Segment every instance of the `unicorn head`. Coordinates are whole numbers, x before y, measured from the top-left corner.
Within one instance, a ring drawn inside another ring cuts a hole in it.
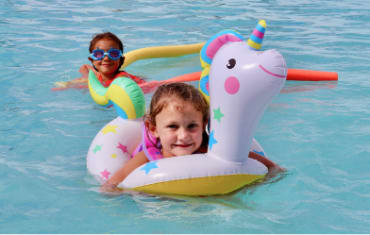
[[[210,39],[201,50],[201,61],[203,68],[201,79],[199,87],[203,94],[210,99],[211,118],[209,146],[208,152],[221,157],[228,161],[241,162],[246,161],[249,151],[255,129],[266,107],[271,101],[274,96],[279,93],[285,82],[287,71],[285,60],[280,53],[275,50],[260,51],[262,40],[266,25],[264,21],[260,21],[247,43],[239,33],[230,30],[221,32]]]

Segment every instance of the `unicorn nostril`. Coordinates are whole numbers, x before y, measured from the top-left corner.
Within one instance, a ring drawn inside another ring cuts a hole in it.
[[[225,89],[226,92],[232,95],[237,93],[240,87],[240,85],[239,81],[236,77],[232,76],[231,76],[229,77],[225,80],[225,81],[224,85]]]

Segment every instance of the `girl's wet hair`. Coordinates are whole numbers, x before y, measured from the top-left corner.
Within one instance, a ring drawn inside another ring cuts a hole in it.
[[[207,102],[201,93],[194,86],[184,83],[171,83],[169,84],[161,85],[156,91],[153,96],[151,102],[149,112],[146,117],[147,121],[149,121],[152,125],[156,125],[155,118],[171,101],[173,98],[177,98],[185,102],[192,104],[195,109],[203,114],[203,122],[207,124],[209,117],[209,106]]]
[[[119,48],[122,52],[123,54],[124,47],[122,41],[114,34],[110,32],[103,32],[105,33],[101,33],[94,35],[93,39],[90,42],[89,51],[91,54],[94,49],[95,45],[99,40],[106,39],[111,40],[115,42],[119,45]]]

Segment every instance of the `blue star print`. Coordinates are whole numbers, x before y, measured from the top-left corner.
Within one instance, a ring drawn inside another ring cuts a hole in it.
[[[151,161],[153,162],[149,162],[144,165],[141,169],[141,170],[145,170],[145,173],[148,174],[152,169],[157,168],[158,168],[156,161]]]
[[[213,145],[218,143],[216,139],[214,137],[214,130],[212,130],[209,136],[209,148],[212,149]]]
[[[255,150],[252,152],[254,152],[262,156],[265,156],[263,151],[260,152]]]

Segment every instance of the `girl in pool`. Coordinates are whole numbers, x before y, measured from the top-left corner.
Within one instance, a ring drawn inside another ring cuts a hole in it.
[[[88,87],[87,83],[90,70],[93,71],[100,82],[104,87],[108,87],[113,81],[115,79],[119,77],[126,77],[131,79],[138,84],[144,93],[149,93],[156,89],[160,85],[164,83],[163,81],[155,81],[147,82],[140,77],[131,74],[125,71],[119,71],[124,62],[125,57],[123,55],[123,51],[124,47],[120,39],[114,34],[110,32],[106,32],[104,33],[96,34],[90,42],[89,51],[91,55],[87,58],[91,61],[92,65],[85,64],[80,67],[79,72],[81,73],[82,77],[65,82],[56,82],[57,87],[52,89],[55,90],[73,88],[86,88]]]
[[[122,65],[124,61],[123,50],[123,45],[120,39],[114,34],[110,32],[106,32],[104,33],[96,34],[93,38],[90,43],[89,49],[90,55],[88,59],[92,62],[92,66],[88,65],[82,65],[79,72],[83,75],[81,79],[87,79],[88,77],[89,70],[94,71],[102,85],[107,88],[115,78],[120,77],[127,77],[133,80],[139,84],[145,83],[145,81],[139,77],[128,73],[124,71],[119,70]]]
[[[81,66],[79,71],[83,76],[66,83],[67,85],[63,84],[62,87],[73,88],[71,87],[79,88],[88,87],[86,85],[90,69],[94,72],[98,79],[104,87],[108,87],[112,82],[115,78],[122,77],[126,77],[131,79],[136,82],[140,86],[144,93],[148,93],[153,91],[157,87],[162,83],[158,82],[147,82],[141,78],[124,71],[119,70],[123,64],[125,58],[123,55],[123,51],[124,47],[121,41],[117,36],[110,32],[106,32],[104,33],[96,34],[93,38],[90,43],[89,49],[90,55],[88,59],[92,62],[92,66],[86,64]]]
[[[150,161],[166,158],[197,153],[204,153],[207,151],[208,139],[206,128],[209,118],[209,107],[207,102],[199,91],[193,86],[183,83],[173,83],[160,86],[153,95],[151,102],[149,111],[145,118],[143,129],[142,141],[132,155],[131,159],[125,163],[125,165],[112,175],[112,177],[103,184],[101,191],[108,192],[121,191],[116,187],[122,181],[136,168]],[[258,154],[251,152],[248,156],[263,163],[269,169],[269,173],[277,169],[282,169],[278,165]]]

